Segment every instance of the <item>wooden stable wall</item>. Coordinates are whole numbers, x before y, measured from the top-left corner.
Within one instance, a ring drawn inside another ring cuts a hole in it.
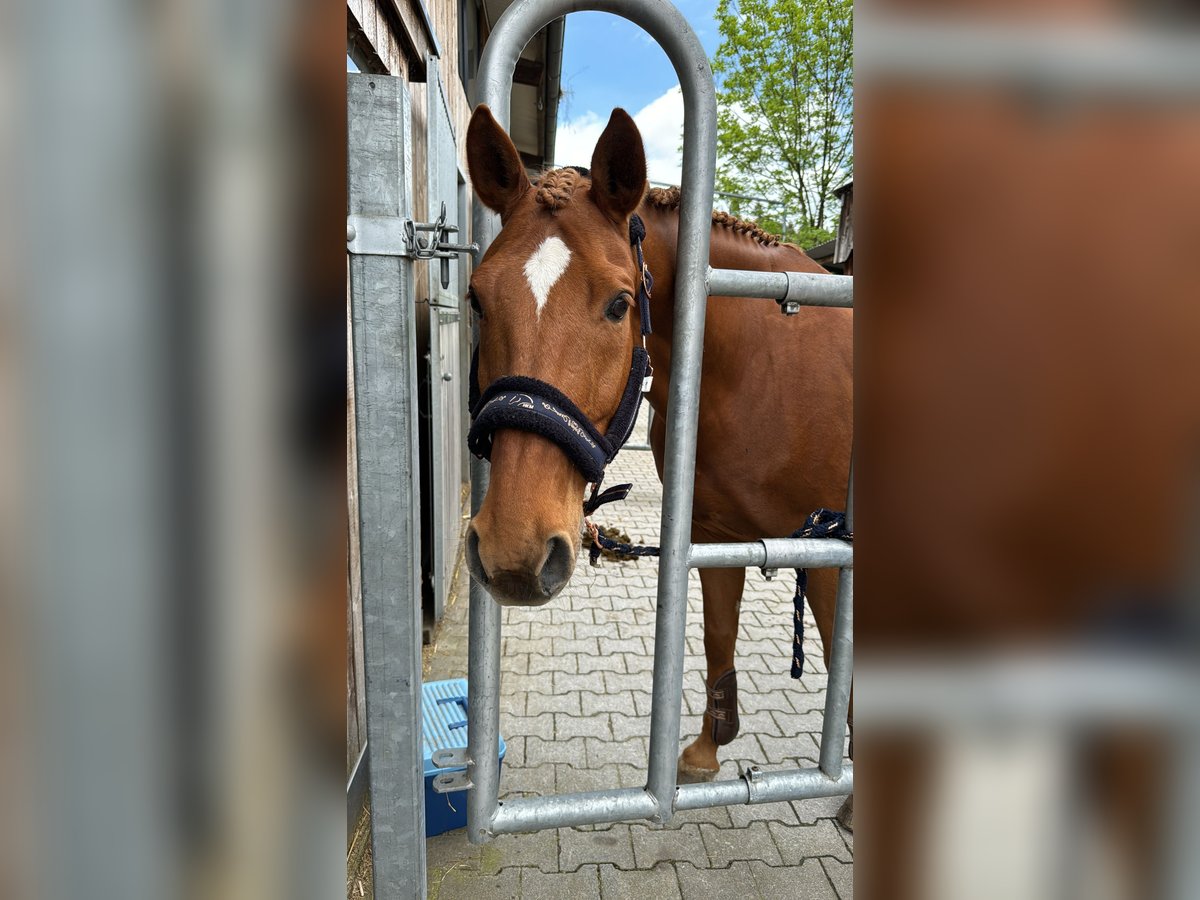
[[[348,45],[362,70],[403,77],[410,82],[425,82],[426,59],[435,53],[418,6],[422,0],[347,0]],[[464,137],[470,114],[470,105],[458,71],[459,49],[459,0],[425,0],[424,4],[440,51],[442,76],[446,84],[448,103],[456,134]],[[424,92],[414,90],[412,94],[413,172],[425,172],[425,131],[426,117]],[[413,184],[414,212],[418,215],[428,215],[426,186],[423,178],[416,177]],[[461,138],[458,143],[458,164],[465,171],[465,146]]]

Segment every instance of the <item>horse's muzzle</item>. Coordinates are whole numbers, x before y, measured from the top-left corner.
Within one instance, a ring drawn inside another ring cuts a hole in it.
[[[574,569],[575,551],[569,539],[561,535],[552,536],[546,543],[544,555],[536,565],[518,568],[505,568],[490,572],[481,555],[479,535],[473,524],[468,529],[466,549],[466,561],[472,576],[479,581],[497,602],[506,606],[541,606],[558,594],[569,581]]]

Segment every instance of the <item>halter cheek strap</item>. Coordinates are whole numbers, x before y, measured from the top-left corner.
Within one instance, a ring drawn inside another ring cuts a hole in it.
[[[648,354],[643,345],[634,348],[629,373],[621,400],[605,434],[601,434],[594,424],[572,400],[551,384],[526,376],[504,376],[493,382],[481,393],[478,380],[478,347],[472,355],[469,385],[472,424],[467,437],[468,447],[475,456],[490,460],[495,432],[502,429],[516,429],[538,434],[557,444],[593,487],[590,498],[584,503],[584,515],[590,515],[603,504],[625,498],[632,484],[617,485],[599,492],[606,468],[631,435],[651,371]],[[638,301],[642,337],[651,333],[649,301],[653,280],[645,264],[642,247],[646,227],[638,215],[632,215],[630,223],[630,244],[635,248],[640,277]]]
[[[641,333],[643,337],[652,333],[649,303],[653,286],[653,278],[645,263],[643,254],[642,243],[646,235],[646,230],[643,222],[639,215],[633,214],[630,221],[630,243],[635,248],[638,268],[640,273],[640,282],[638,296],[639,313],[641,321]]]

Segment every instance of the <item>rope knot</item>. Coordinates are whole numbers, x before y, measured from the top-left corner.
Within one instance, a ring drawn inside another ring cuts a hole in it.
[[[631,245],[638,243],[645,239],[646,233],[644,222],[638,214],[632,214],[629,225],[630,235],[630,241]]]

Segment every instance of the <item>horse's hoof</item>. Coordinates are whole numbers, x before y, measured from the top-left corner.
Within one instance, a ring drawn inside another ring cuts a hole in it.
[[[719,769],[705,769],[689,765],[681,758],[678,763],[677,770],[677,784],[685,784],[702,783],[713,781],[719,773]]]
[[[836,817],[838,822],[849,831],[853,833],[853,811],[854,807],[853,800],[853,794],[847,796]]]

